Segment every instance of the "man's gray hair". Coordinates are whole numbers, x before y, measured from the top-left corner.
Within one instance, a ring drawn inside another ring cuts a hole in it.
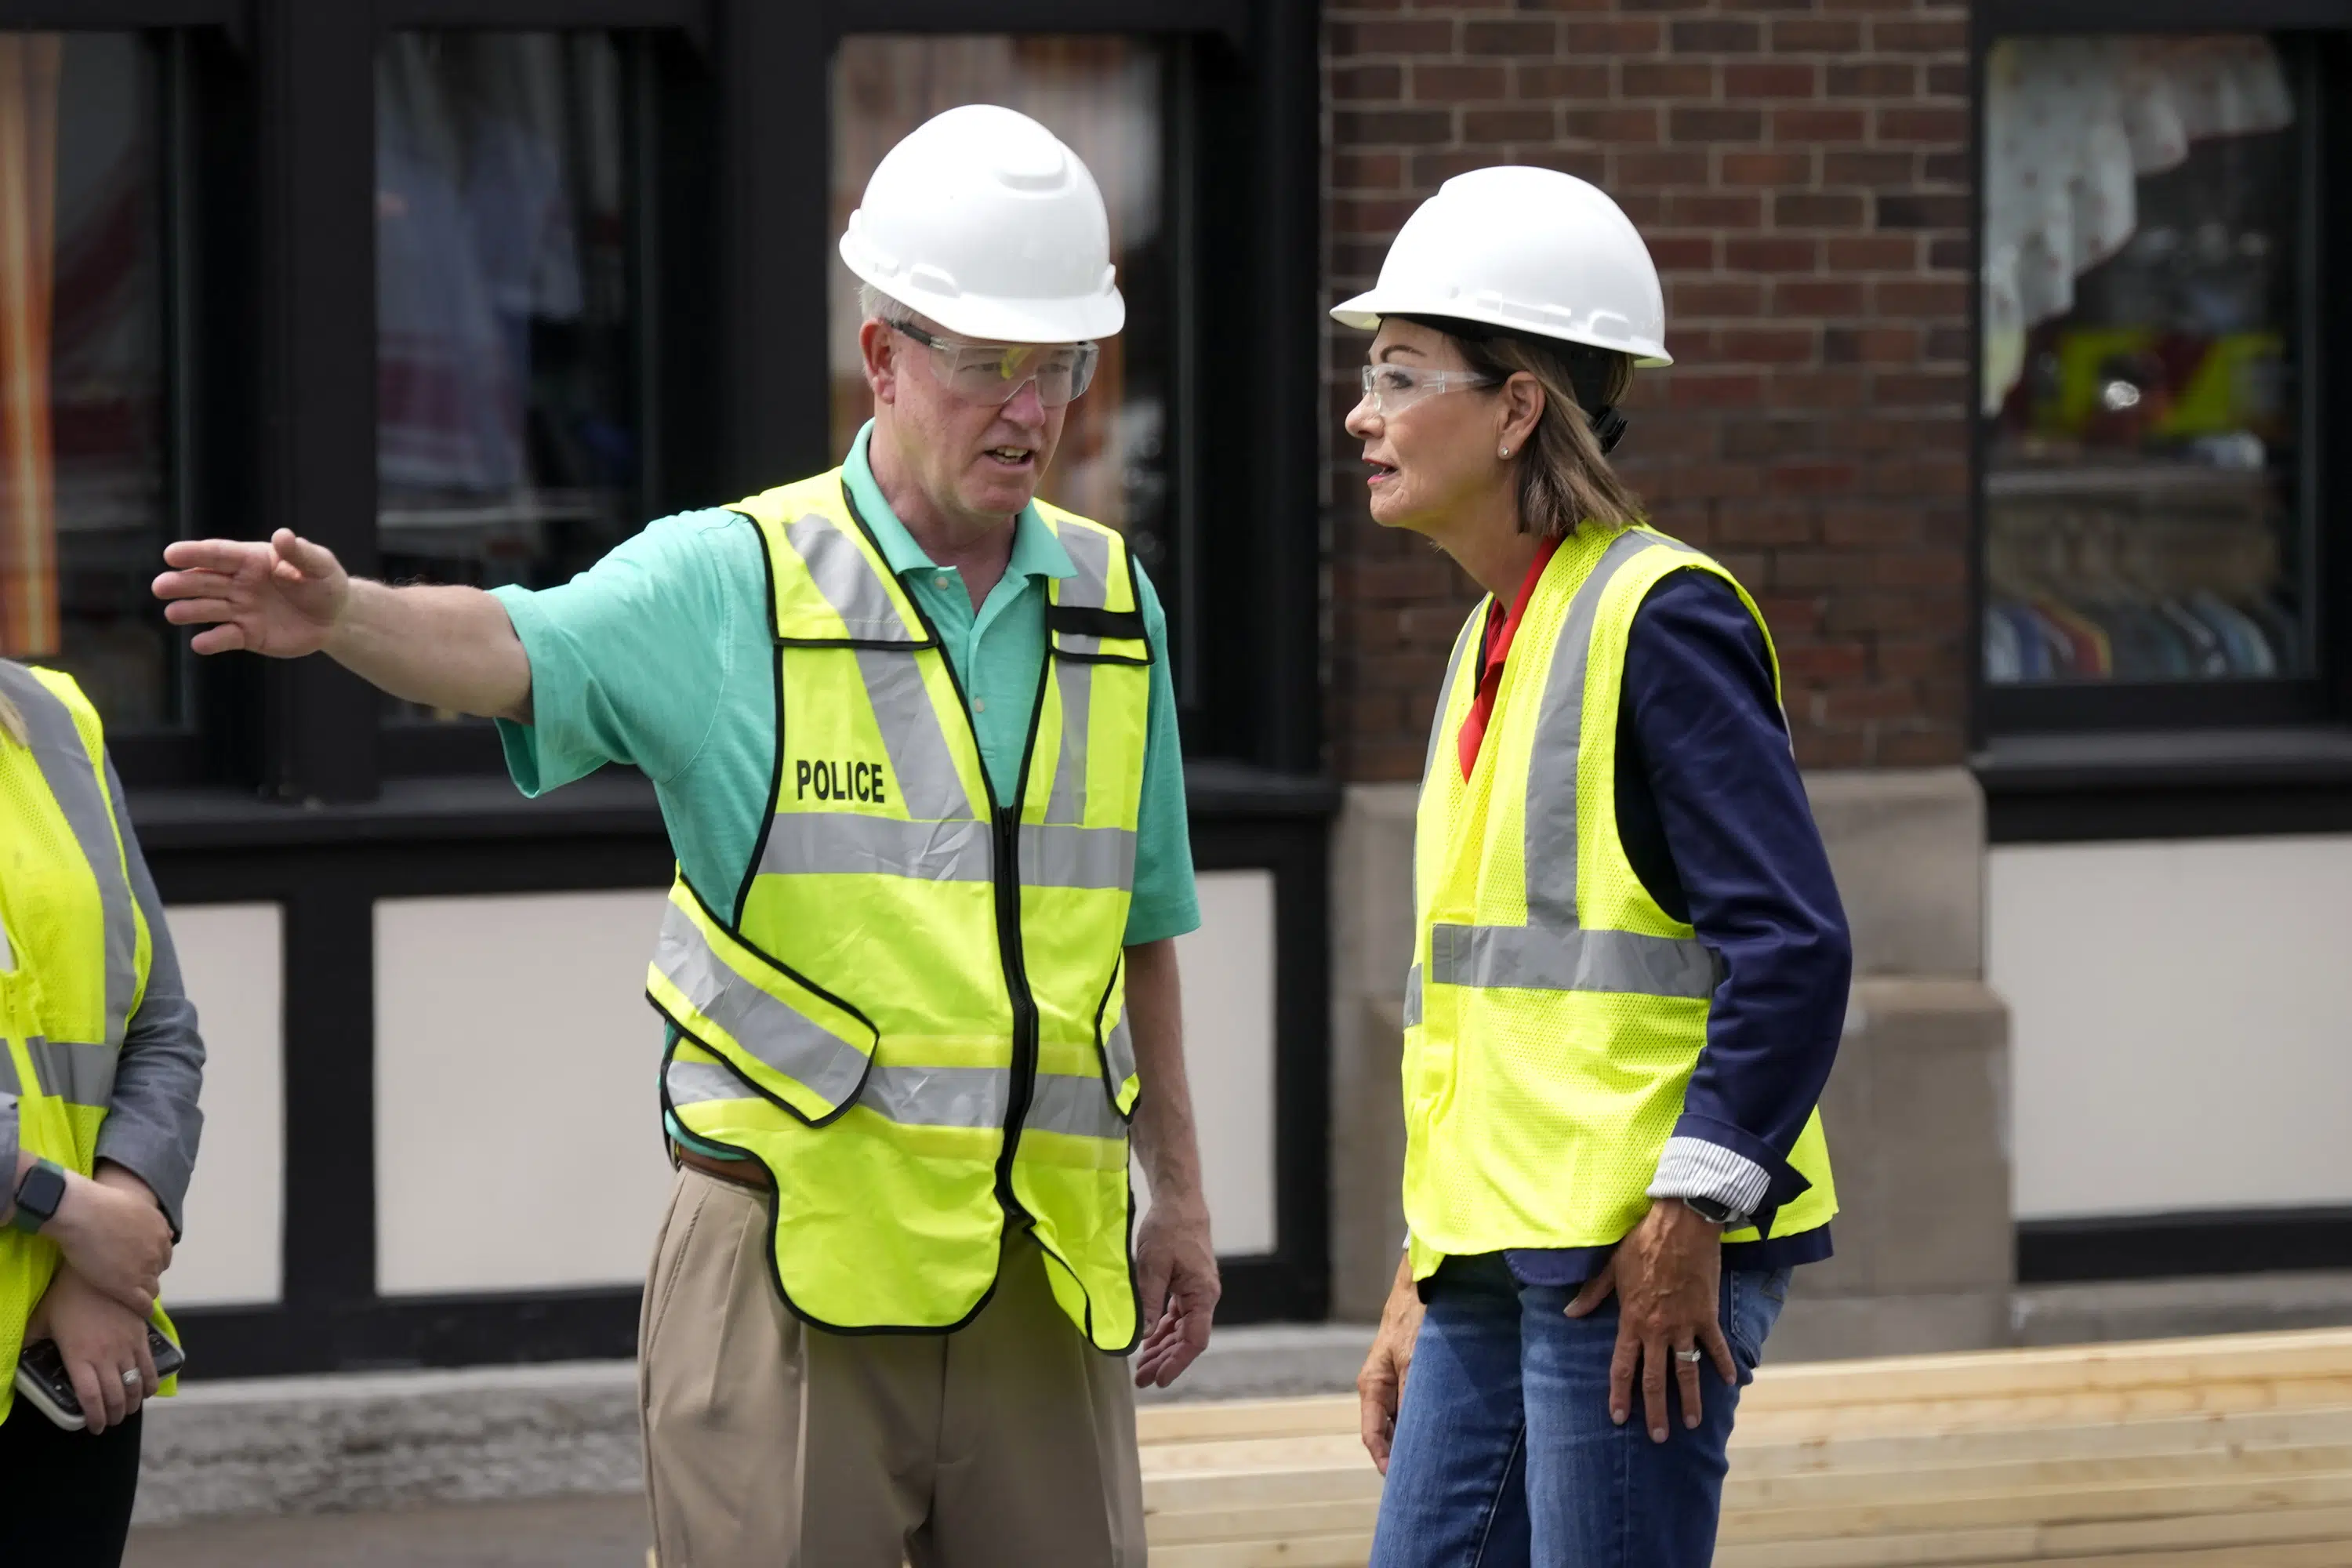
[[[858,294],[858,306],[861,320],[879,320],[887,324],[904,326],[913,323],[916,312],[902,301],[886,294],[869,283],[860,283]]]

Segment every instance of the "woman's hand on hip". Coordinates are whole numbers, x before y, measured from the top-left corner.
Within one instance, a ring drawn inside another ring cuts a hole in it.
[[[1362,1441],[1381,1475],[1387,1473],[1402,1390],[1424,1311],[1412,1276],[1409,1254],[1402,1262],[1368,1358],[1357,1379]]]
[[[170,1225],[153,1200],[134,1180],[121,1185],[68,1173],[66,1194],[56,1215],[41,1232],[58,1245],[68,1264],[90,1285],[143,1320],[153,1308],[163,1272],[171,1265],[173,1244]]]
[[[86,1431],[94,1436],[136,1415],[159,1384],[148,1342],[147,1321],[102,1292],[69,1266],[59,1268],[27,1325],[26,1339],[49,1338],[56,1342],[85,1415]]]
[[[1612,1366],[1610,1397],[1612,1420],[1622,1426],[1631,1416],[1633,1384],[1639,1375],[1646,1426],[1654,1441],[1664,1443],[1668,1436],[1666,1384],[1670,1368],[1678,1383],[1685,1426],[1696,1427],[1703,1417],[1698,1361],[1677,1353],[1700,1351],[1727,1384],[1737,1383],[1737,1367],[1718,1321],[1722,1229],[1675,1199],[1656,1200],[1650,1212],[1619,1247],[1601,1273],[1585,1284],[1565,1310],[1570,1317],[1584,1317],[1599,1307],[1613,1290],[1621,1299],[1619,1331]]]

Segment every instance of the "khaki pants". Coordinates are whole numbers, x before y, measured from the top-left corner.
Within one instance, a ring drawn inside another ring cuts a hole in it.
[[[688,1168],[679,1170],[647,1283],[640,1331],[640,1389],[648,1482],[658,1568],[898,1568],[903,1559],[923,1568],[1139,1568],[1146,1560],[1132,1391],[1124,1360],[1094,1351],[1055,1303],[1034,1241],[1010,1242],[994,1297],[971,1326],[948,1335],[835,1335],[807,1327],[783,1309],[770,1271],[766,1195]]]

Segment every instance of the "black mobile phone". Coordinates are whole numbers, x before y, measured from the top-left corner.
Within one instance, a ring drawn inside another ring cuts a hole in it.
[[[67,1430],[82,1430],[86,1425],[83,1410],[55,1341],[45,1339],[26,1343],[21,1350],[15,1381],[17,1393],[30,1400],[52,1423]],[[152,1324],[148,1325],[149,1346],[159,1380],[172,1376],[184,1366],[184,1352]]]

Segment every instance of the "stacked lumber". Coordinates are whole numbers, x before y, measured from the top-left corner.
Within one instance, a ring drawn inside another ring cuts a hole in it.
[[[1717,1568],[1953,1568],[1965,1564],[2063,1564],[2066,1568],[2352,1568],[2352,1331],[2333,1331],[1768,1367],[1745,1394],[1733,1446]],[[1353,1397],[1155,1405],[1139,1413],[1146,1497],[1155,1568],[1359,1568],[1366,1562],[1381,1483],[1360,1449]]]

